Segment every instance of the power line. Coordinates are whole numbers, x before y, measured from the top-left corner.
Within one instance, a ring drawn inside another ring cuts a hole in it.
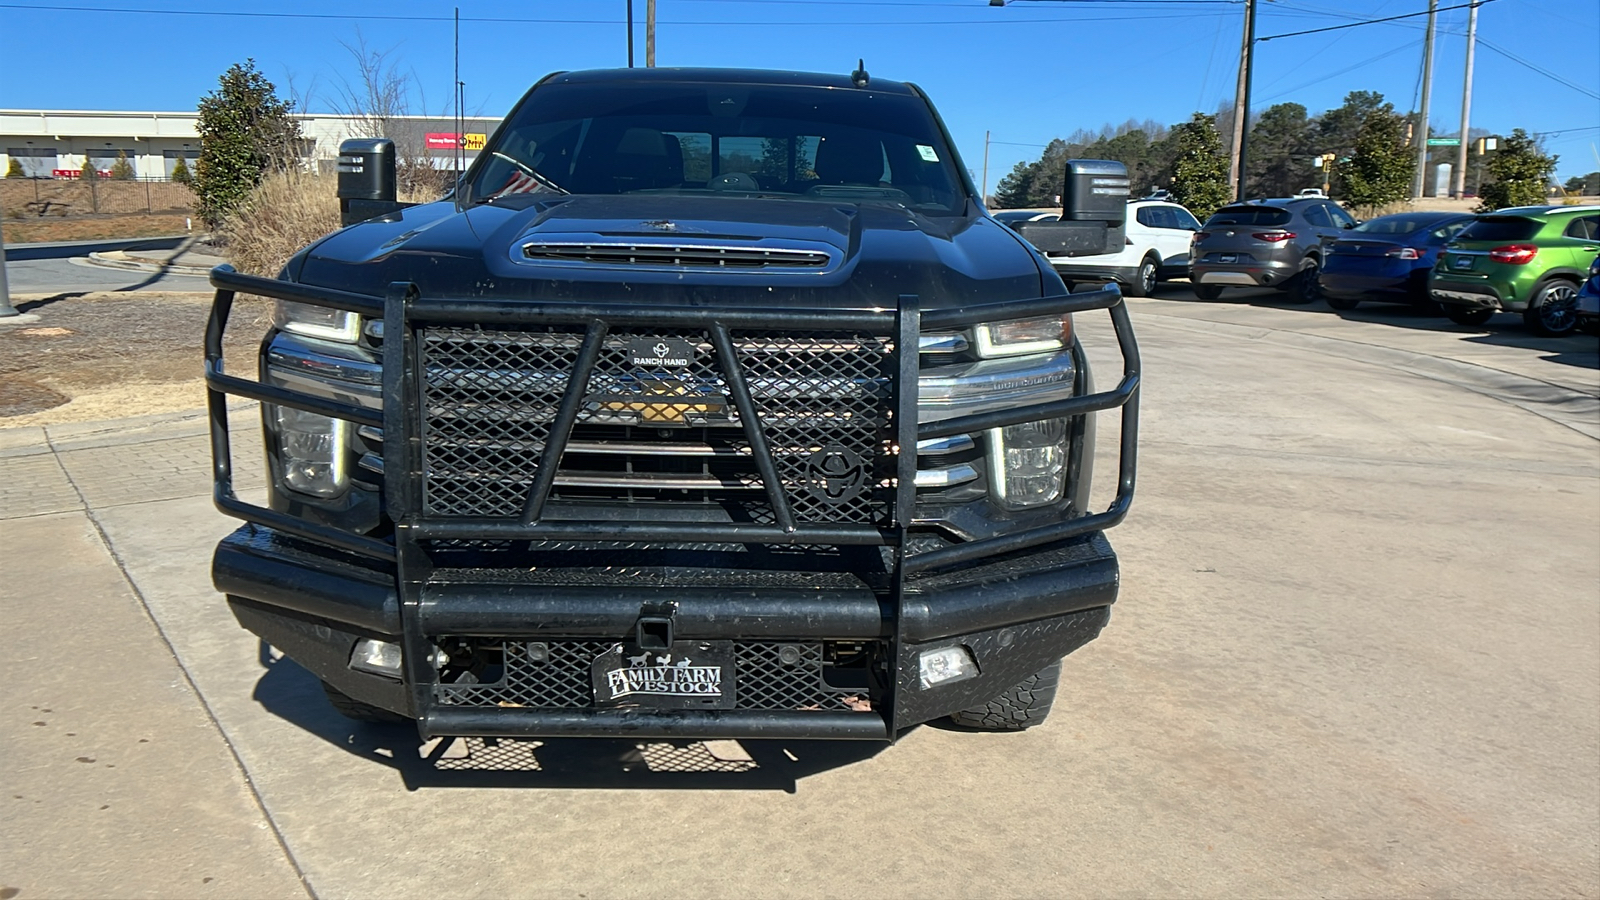
[[[853,22],[794,21],[662,20],[663,25],[706,27],[723,26],[748,27],[899,27],[955,25],[982,25],[1071,24],[1106,21],[1120,22],[1191,18],[1203,15],[1228,15],[1227,12],[1158,15],[1051,18],[1030,18],[992,17],[952,20],[908,20]],[[185,10],[75,6],[41,6],[22,4],[0,3],[0,8],[44,12],[60,12],[64,11],[200,17],[204,16],[261,19],[450,22],[454,19],[448,16],[376,14],[304,13],[205,10]],[[494,24],[584,25],[611,26],[619,23],[621,19],[574,19],[503,17],[463,17],[462,22]],[[1158,2],[1208,3],[1230,3],[1234,0],[1160,0]],[[1158,0],[1137,0],[1141,3],[1154,3]],[[1104,0],[1104,2],[1129,2],[1129,0]]]
[[[1477,42],[1504,57],[1552,80],[1595,99],[1600,99],[1600,94],[1588,88],[1566,79],[1515,55],[1486,40],[1480,36]]]
[[[1428,15],[1428,11],[1406,14],[1380,18],[1362,20],[1345,24],[1273,35],[1257,38],[1257,42],[1264,42],[1280,38],[1320,33],[1394,21]],[[1468,8],[1474,5],[1481,7],[1496,0],[1475,0],[1477,2],[1437,8],[1434,12]]]
[[[1366,65],[1397,54],[1401,52],[1414,49],[1417,41],[1409,41],[1397,47],[1382,52],[1374,56],[1352,64],[1344,68],[1261,99],[1263,102],[1285,96],[1334,78]]]

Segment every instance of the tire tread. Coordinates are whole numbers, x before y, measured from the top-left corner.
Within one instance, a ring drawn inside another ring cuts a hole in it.
[[[1050,713],[1058,689],[1062,662],[1058,661],[1035,673],[987,703],[951,714],[950,719],[957,725],[982,731],[1020,731],[1041,723]]]

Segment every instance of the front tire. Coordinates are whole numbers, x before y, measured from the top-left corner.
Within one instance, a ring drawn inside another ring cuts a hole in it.
[[[1193,291],[1198,299],[1206,301],[1213,301],[1219,299],[1222,294],[1223,288],[1219,285],[1195,284],[1193,287]]]
[[[1149,297],[1154,291],[1158,280],[1157,276],[1158,262],[1155,258],[1147,256],[1141,263],[1133,278],[1132,282],[1127,285],[1126,295],[1132,297]]]
[[[375,724],[408,724],[411,720],[399,714],[350,697],[327,682],[322,680],[321,685],[328,700],[335,710],[348,719]]]
[[[1539,286],[1523,316],[1526,326],[1537,335],[1555,337],[1570,335],[1576,331],[1578,324],[1576,309],[1577,285],[1564,279],[1552,279]]]
[[[1464,309],[1457,307],[1448,307],[1444,313],[1450,321],[1460,325],[1477,327],[1486,324],[1496,311],[1492,308],[1470,309]]]
[[[1043,722],[1050,712],[1057,691],[1062,663],[1057,661],[1025,679],[988,703],[952,714],[949,718],[958,726],[985,731],[1021,731]]]

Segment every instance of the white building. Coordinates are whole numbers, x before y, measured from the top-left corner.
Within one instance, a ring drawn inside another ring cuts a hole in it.
[[[139,179],[168,179],[180,157],[192,171],[200,147],[196,112],[155,112],[0,109],[0,176],[10,170],[10,161],[16,159],[27,177],[76,177],[87,159],[101,172],[109,170],[121,152],[130,161]],[[449,168],[457,152],[449,147],[458,133],[456,119],[442,117],[404,116],[390,118],[384,125],[385,136],[394,138],[403,146],[427,147],[437,166]],[[362,117],[332,114],[300,114],[301,127],[311,149],[308,161],[330,168],[337,158],[339,144],[348,137],[359,136],[369,120]],[[459,132],[469,137],[492,133],[500,119],[475,117],[467,119]],[[464,153],[469,161],[476,156],[476,149]]]

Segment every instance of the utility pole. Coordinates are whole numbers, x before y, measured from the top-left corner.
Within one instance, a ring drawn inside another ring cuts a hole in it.
[[[0,319],[18,316],[19,312],[10,304],[8,280],[6,273],[3,236],[0,236]]]
[[[646,67],[654,67],[656,55],[655,49],[656,43],[656,0],[647,0],[646,53]]]
[[[980,196],[980,200],[986,204],[987,200],[987,177],[989,158],[991,131],[986,130],[985,137],[985,143],[983,164],[982,185]]]
[[[634,68],[634,31],[633,0],[626,0],[627,38],[627,64],[628,68]]]
[[[1429,122],[1429,111],[1433,62],[1433,49],[1435,33],[1437,0],[1429,0],[1425,43],[1419,124],[1416,134],[1418,161],[1413,196],[1417,199],[1424,197],[1427,173]]]
[[[1461,198],[1465,193],[1466,170],[1468,165],[1469,126],[1474,60],[1476,27],[1479,3],[1472,2],[1469,9],[1469,24],[1467,37],[1465,69],[1461,119],[1460,140],[1452,197]]]
[[[1247,157],[1248,125],[1252,74],[1256,0],[1245,0],[1245,13],[1244,30],[1234,112],[1232,151],[1230,161],[1230,180],[1236,184],[1235,200],[1243,200],[1245,196]]]

